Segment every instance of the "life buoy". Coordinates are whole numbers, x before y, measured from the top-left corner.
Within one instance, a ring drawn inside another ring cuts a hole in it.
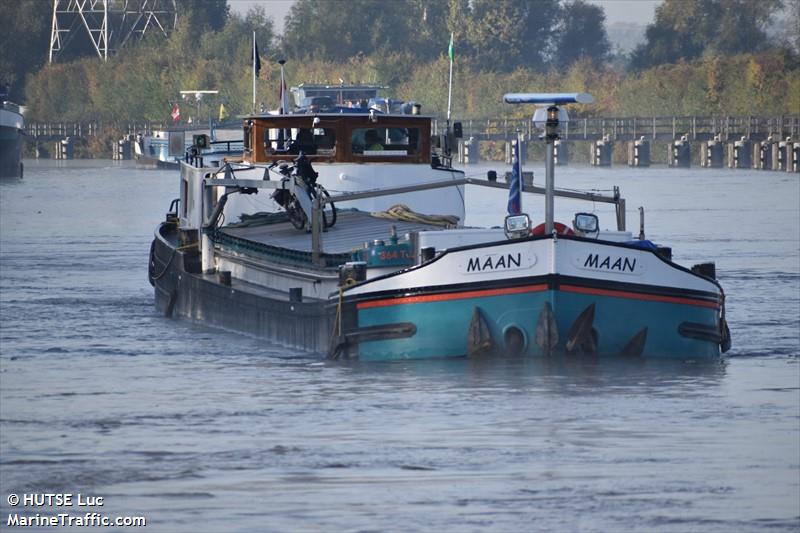
[[[574,231],[568,226],[562,223],[558,222],[554,222],[554,229],[558,235],[575,235]],[[531,234],[535,236],[545,234],[545,223],[541,223],[535,227],[531,230]]]

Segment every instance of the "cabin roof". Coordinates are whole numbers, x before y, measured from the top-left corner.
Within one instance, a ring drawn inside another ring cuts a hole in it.
[[[355,85],[333,84],[312,84],[302,83],[298,85],[290,88],[293,89],[333,89],[348,90],[371,89],[387,89],[389,87],[375,84],[359,84]]]
[[[276,115],[266,113],[262,114],[248,115],[243,118],[248,119],[290,120],[312,116],[313,117],[353,120],[357,119],[358,123],[365,118],[371,117],[369,112],[359,113],[331,113],[319,112],[317,113],[303,113]],[[375,115],[378,119],[375,127],[380,127],[380,120],[385,118],[408,120],[432,120],[436,117],[432,115],[391,114],[379,113]]]

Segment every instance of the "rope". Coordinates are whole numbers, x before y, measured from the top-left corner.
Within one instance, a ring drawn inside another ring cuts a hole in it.
[[[288,221],[288,216],[286,212],[260,212],[252,214],[242,213],[239,222],[233,222],[227,225],[228,228],[235,228],[250,227],[266,225]]]
[[[407,206],[403,204],[396,204],[385,211],[379,212],[372,212],[371,216],[378,218],[382,218],[408,222],[415,222],[448,228],[453,228],[457,226],[460,217],[449,215],[429,215],[418,213],[413,211]]]
[[[155,252],[155,240],[151,242],[150,255],[150,261],[148,270],[148,274],[151,284],[155,281],[162,278],[167,272],[176,252],[185,250],[196,247],[198,243],[195,242],[173,248],[167,261],[159,274],[154,274],[155,268],[155,261],[156,257]]]
[[[329,352],[329,357],[334,360],[338,359],[341,352],[340,347],[340,343],[342,332],[342,328],[341,324],[342,320],[342,312],[343,294],[344,286],[339,286],[338,299],[333,329],[331,333],[331,338]]]
[[[156,257],[155,252],[155,240],[151,242],[150,259],[149,268],[148,273],[151,284],[165,275],[175,255],[177,248],[173,248],[171,253],[169,259],[164,266],[161,272],[157,275],[154,274],[155,268],[155,261]]]

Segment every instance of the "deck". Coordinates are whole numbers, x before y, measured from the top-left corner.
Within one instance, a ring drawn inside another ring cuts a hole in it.
[[[375,217],[369,213],[360,211],[343,211],[338,214],[337,223],[322,234],[322,250],[324,255],[350,255],[353,250],[363,248],[364,243],[379,239],[389,241],[392,225],[396,228],[397,235],[401,238],[407,233],[417,231],[432,231],[444,229],[440,226],[418,222],[411,222]],[[288,221],[260,226],[235,228],[223,227],[220,232],[225,235],[272,248],[277,248],[309,255],[312,253],[311,233],[295,229]]]

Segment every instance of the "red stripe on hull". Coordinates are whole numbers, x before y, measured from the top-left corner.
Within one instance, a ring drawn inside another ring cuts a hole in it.
[[[533,292],[539,292],[548,290],[548,284],[539,284],[537,285],[497,289],[490,289],[469,291],[441,294],[436,294],[393,298],[357,303],[357,309],[361,309],[418,303],[447,301],[461,299],[486,297],[517,294]]]
[[[719,309],[719,304],[716,302],[679,297],[665,296],[613,290],[582,287],[566,285],[560,285],[559,290],[567,292],[632,299],[698,306],[715,309]]]

